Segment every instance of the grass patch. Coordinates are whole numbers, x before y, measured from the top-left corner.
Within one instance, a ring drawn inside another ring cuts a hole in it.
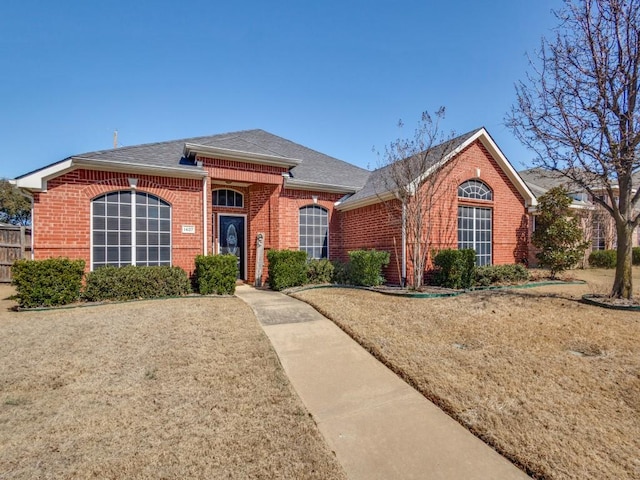
[[[0,386],[2,393],[0,407],[0,476],[7,479],[64,478],[226,478],[344,479],[345,475],[287,380],[276,356],[248,306],[234,298],[177,299],[105,305],[96,308],[15,313],[5,309],[11,306],[6,289],[0,289],[3,307],[0,312]]]
[[[584,293],[605,291],[611,287],[613,272],[603,270],[571,271],[574,278],[587,280],[588,284],[551,286],[528,289],[478,292],[454,298],[416,299],[387,296],[368,291],[348,289],[318,289],[299,292],[295,296],[315,306],[402,377],[474,433],[537,478],[554,479],[610,478],[623,479],[640,478],[640,324],[640,313],[613,311],[581,304],[578,300]],[[640,287],[640,280],[634,268],[635,284]]]

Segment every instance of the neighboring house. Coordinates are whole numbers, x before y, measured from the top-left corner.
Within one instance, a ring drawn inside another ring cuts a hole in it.
[[[231,252],[239,256],[239,276],[250,283],[256,281],[257,237],[262,234],[264,249],[304,249],[312,258],[346,259],[348,250],[373,247],[391,252],[392,261],[386,272],[388,280],[399,282],[396,265],[401,263],[406,271],[406,256],[398,251],[405,242],[399,218],[392,218],[380,199],[386,194],[373,187],[382,170],[371,172],[261,130],[238,132],[113,149],[72,156],[13,180],[16,185],[33,196],[33,254],[36,259],[61,256],[84,259],[90,271],[104,265],[175,265],[193,273],[195,255]],[[453,185],[451,200],[455,208],[441,211],[439,228],[449,228],[438,247],[470,246],[482,249],[481,263],[513,263],[527,258],[529,222],[528,208],[536,203],[534,196],[483,128],[453,139],[455,164],[446,181]],[[265,281],[267,269],[258,280]],[[466,239],[460,245],[455,238]]]
[[[538,167],[518,172],[533,193],[538,197],[554,187],[562,186],[567,190],[572,200],[571,208],[575,209],[580,215],[585,238],[590,243],[585,255],[585,260],[591,251],[598,250],[614,249],[616,245],[616,236],[615,223],[608,212],[594,201],[585,190],[569,180],[559,172],[549,171]],[[633,246],[638,246],[638,232],[633,237]],[[533,263],[535,258],[533,248],[530,248],[530,259]],[[535,215],[532,224],[532,233],[535,226]],[[602,192],[602,198],[607,198],[606,193]]]

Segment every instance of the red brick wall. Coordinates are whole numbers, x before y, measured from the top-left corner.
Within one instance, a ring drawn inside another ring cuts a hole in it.
[[[90,267],[90,204],[92,199],[107,192],[130,189],[128,177],[138,178],[137,191],[155,194],[172,205],[172,264],[184,269],[189,273],[193,272],[195,255],[202,253],[202,181],[192,179],[184,179],[83,170],[70,172],[48,181],[47,192],[34,194],[34,215],[33,220],[34,258],[39,259],[62,256],[77,259],[85,259],[88,271]],[[182,234],[182,224],[196,226],[196,234]]]
[[[399,213],[380,204],[345,212],[336,212],[333,204],[341,198],[342,194],[283,189],[283,168],[200,157],[210,176],[207,192],[207,252],[217,254],[217,217],[221,212],[247,215],[247,281],[254,282],[256,258],[255,246],[257,233],[265,233],[265,249],[297,249],[299,245],[298,231],[299,208],[316,204],[329,210],[329,258],[346,260],[348,251],[360,248],[374,248],[390,252],[391,261],[385,272],[388,281],[398,282],[401,241],[401,226]],[[63,256],[86,259],[88,269],[90,262],[90,203],[92,198],[108,192],[129,188],[128,177],[138,178],[137,190],[155,194],[172,205],[172,263],[191,273],[194,267],[194,257],[203,252],[202,181],[197,179],[184,179],[81,170],[69,172],[48,182],[48,191],[34,195],[34,258]],[[432,238],[436,248],[457,246],[457,185],[468,179],[477,178],[477,169],[481,169],[479,178],[493,190],[494,198],[492,202],[472,201],[464,204],[486,205],[493,209],[493,263],[510,263],[526,258],[529,223],[523,199],[480,142],[476,142],[458,156],[445,180],[449,192],[434,211],[432,227],[437,234]],[[243,208],[213,207],[211,191],[218,188],[228,188],[241,192],[246,200]],[[196,225],[196,234],[182,234],[182,225]],[[241,186],[229,185],[223,182],[242,182]]]
[[[390,252],[390,263],[383,271],[386,281],[393,283],[400,283],[402,240],[402,232],[401,217],[398,213],[400,207],[399,202],[394,200],[388,207],[380,203],[340,213],[340,227],[342,231],[343,240],[342,247],[336,256],[341,260],[348,261],[348,251],[362,249],[373,249]]]
[[[431,248],[436,250],[444,248],[457,248],[457,205],[467,205],[488,207],[493,210],[493,242],[492,260],[494,264],[502,264],[519,262],[527,258],[529,219],[524,200],[505,174],[482,144],[479,140],[458,155],[448,166],[438,188],[437,200],[431,212]],[[344,239],[344,249],[340,256],[345,257],[348,250],[360,248],[373,248],[389,251],[391,255],[391,261],[385,272],[385,276],[388,281],[397,283],[399,279],[394,243],[395,237],[398,253],[401,245],[401,222],[399,213],[391,214],[390,211],[398,212],[398,207],[389,209],[381,204],[377,204],[341,213],[341,222]],[[476,178],[488,185],[493,192],[493,201],[458,199],[457,192],[458,185],[467,180]],[[407,266],[407,279],[411,278],[411,265]]]

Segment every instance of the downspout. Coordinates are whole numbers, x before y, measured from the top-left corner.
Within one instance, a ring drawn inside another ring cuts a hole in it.
[[[207,255],[208,250],[207,219],[208,214],[207,209],[208,193],[207,195],[208,179],[206,175],[203,179],[203,255]]]
[[[402,271],[401,286],[404,288],[406,285],[407,276],[406,253],[407,244],[406,231],[406,205],[404,202],[402,205]]]

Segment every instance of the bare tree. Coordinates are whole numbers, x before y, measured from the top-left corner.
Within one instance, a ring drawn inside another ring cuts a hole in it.
[[[530,61],[532,70],[526,81],[516,84],[517,102],[506,120],[521,141],[536,152],[536,163],[544,168],[559,172],[583,188],[614,219],[617,237],[617,265],[611,297],[632,298],[631,256],[633,232],[640,220],[636,206],[640,198],[640,189],[634,188],[634,174],[640,170],[638,147],[640,143],[640,112],[638,107],[640,54],[640,0],[565,0],[564,8],[555,14],[560,22],[552,39],[543,39],[537,61]]]
[[[445,206],[447,198],[456,198],[451,195],[452,188],[458,187],[451,180],[445,181],[447,174],[453,167],[453,162],[448,158],[455,145],[452,141],[453,134],[445,136],[440,127],[440,121],[444,118],[445,110],[442,106],[433,117],[427,112],[423,113],[412,137],[397,139],[385,148],[381,167],[378,171],[378,178],[375,184],[378,196],[393,216],[402,219],[402,230],[406,245],[402,245],[406,250],[412,278],[410,283],[416,290],[424,284],[424,273],[428,263],[429,255],[435,243],[444,243],[442,236],[453,230],[442,224],[442,220],[456,217],[451,215],[438,215]]]

